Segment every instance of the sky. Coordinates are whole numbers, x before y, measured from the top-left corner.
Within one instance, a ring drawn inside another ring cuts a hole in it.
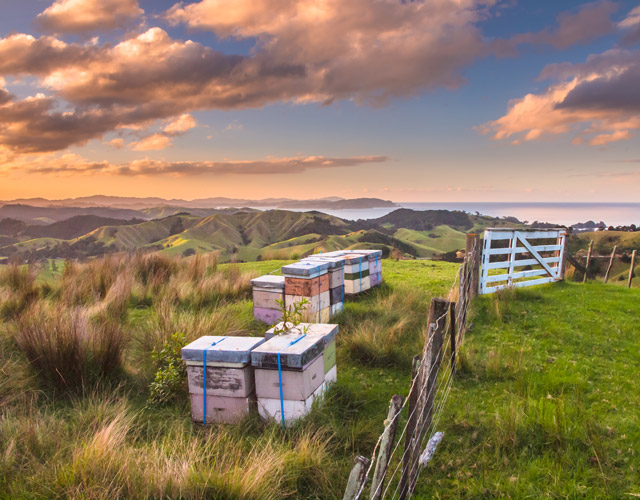
[[[640,6],[637,1],[453,0],[203,0],[2,0],[0,20],[0,199],[39,197],[55,199],[98,194],[192,199],[219,196],[247,198],[377,197],[400,202],[578,202],[638,202],[640,195]]]

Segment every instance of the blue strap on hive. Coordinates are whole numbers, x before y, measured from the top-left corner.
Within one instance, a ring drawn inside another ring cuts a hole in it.
[[[218,344],[228,337],[223,337],[222,339],[213,342],[208,346],[204,349],[203,354],[203,425],[207,424],[207,386],[206,382],[207,372],[207,350],[212,347]]]
[[[297,339],[292,341],[277,354],[278,373],[279,383],[280,403],[282,428],[285,429],[285,420],[284,408],[283,389],[282,374],[281,363],[281,352],[300,341],[303,338],[307,336],[304,334]]]
[[[321,295],[321,276],[318,276],[318,288],[319,292],[318,297],[318,323],[321,323],[321,310],[322,306]]]
[[[362,261],[360,261],[359,264],[360,283],[360,294],[362,291]]]

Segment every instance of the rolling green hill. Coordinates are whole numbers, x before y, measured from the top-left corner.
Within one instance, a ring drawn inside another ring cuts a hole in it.
[[[510,220],[442,210],[418,211],[400,209],[378,219],[350,221],[315,211],[297,212],[282,210],[225,209],[203,216],[182,212],[173,214],[179,207],[159,207],[155,209],[146,209],[144,215],[158,214],[172,214],[164,217],[142,222],[102,219],[93,215],[77,217],[45,226],[26,226],[19,221],[6,221],[5,237],[0,243],[0,257],[18,257],[25,261],[34,261],[46,258],[79,258],[121,251],[157,251],[170,255],[188,255],[196,253],[218,252],[222,260],[252,261],[272,258],[295,259],[313,253],[344,249],[371,248],[382,249],[386,257],[393,251],[405,256],[417,258],[431,258],[465,248],[465,232],[489,226],[521,225]],[[43,236],[56,236],[58,239],[34,240],[29,231]]]

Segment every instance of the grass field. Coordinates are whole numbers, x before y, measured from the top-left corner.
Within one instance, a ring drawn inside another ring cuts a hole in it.
[[[369,455],[383,427],[390,396],[408,391],[411,357],[420,352],[430,298],[447,295],[459,267],[445,262],[383,260],[384,285],[347,303],[345,312],[334,319],[341,325],[338,340],[338,382],[308,417],[283,433],[279,426],[250,419],[237,426],[193,426],[183,385],[164,405],[149,405],[150,388],[159,367],[155,353],[177,332],[184,332],[186,340],[230,331],[259,336],[267,328],[252,318],[249,278],[276,270],[287,260],[223,265],[210,258],[169,259],[161,256],[136,256],[121,260],[114,258],[74,266],[36,281],[24,270],[0,269],[0,499],[63,498],[156,498],[215,499],[340,498],[355,454]],[[446,433],[434,460],[421,475],[416,498],[626,498],[639,493],[637,448],[640,443],[638,416],[639,393],[633,377],[639,364],[637,306],[640,292],[601,284],[563,283],[478,299],[440,429]],[[79,346],[79,385],[55,359],[64,360],[69,339],[60,333],[73,328],[60,318],[75,317],[89,321],[76,323],[105,342]],[[59,343],[45,343],[45,359],[29,357],[29,335],[41,331]],[[105,363],[114,349],[121,349],[117,365]]]

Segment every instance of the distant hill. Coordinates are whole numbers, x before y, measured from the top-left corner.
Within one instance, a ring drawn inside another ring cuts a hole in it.
[[[24,234],[32,238],[49,237],[61,239],[73,239],[81,236],[103,226],[118,226],[138,224],[144,222],[142,219],[133,219],[127,220],[112,218],[101,217],[96,215],[78,215],[65,220],[44,226],[29,226],[24,229]]]
[[[129,220],[135,218],[147,218],[143,213],[135,210],[114,208],[110,207],[52,207],[32,206],[20,204],[5,204],[0,207],[0,219],[5,218],[10,218],[33,224],[34,223],[46,224],[65,220],[78,215],[91,215],[100,217]]]
[[[399,209],[378,219],[353,221],[346,220],[316,211],[259,210],[249,209],[205,209],[201,211],[184,207],[163,206],[139,211],[111,209],[142,214],[145,219],[157,214],[163,215],[153,220],[109,218],[92,215],[72,216],[65,220],[45,225],[28,225],[17,219],[0,219],[0,227],[5,233],[0,242],[0,257],[11,257],[26,261],[35,261],[45,258],[84,258],[111,252],[156,251],[171,255],[188,255],[196,253],[218,252],[222,260],[248,261],[277,258],[296,258],[313,253],[349,248],[380,248],[387,256],[392,250],[406,256],[430,258],[452,253],[465,247],[465,232],[491,226],[524,227],[517,221],[443,210],[416,211],[408,209]],[[30,207],[29,216],[43,216],[49,210],[49,215],[60,216],[57,212],[69,207],[46,208],[42,207]],[[328,203],[334,203],[341,200],[324,200]]]
[[[308,200],[295,200],[287,198],[270,198],[257,200],[216,197],[190,200],[176,199],[166,199],[155,197],[148,197],[144,198],[96,195],[84,197],[55,200],[49,200],[42,198],[22,199],[0,202],[0,205],[28,205],[34,207],[72,207],[76,208],[107,207],[122,209],[139,210],[158,207],[180,207],[192,209],[204,209],[234,207],[262,207],[316,209],[322,208],[327,209],[367,208],[390,207],[398,206],[390,201],[373,198],[359,198],[349,200],[337,197],[331,197]]]

